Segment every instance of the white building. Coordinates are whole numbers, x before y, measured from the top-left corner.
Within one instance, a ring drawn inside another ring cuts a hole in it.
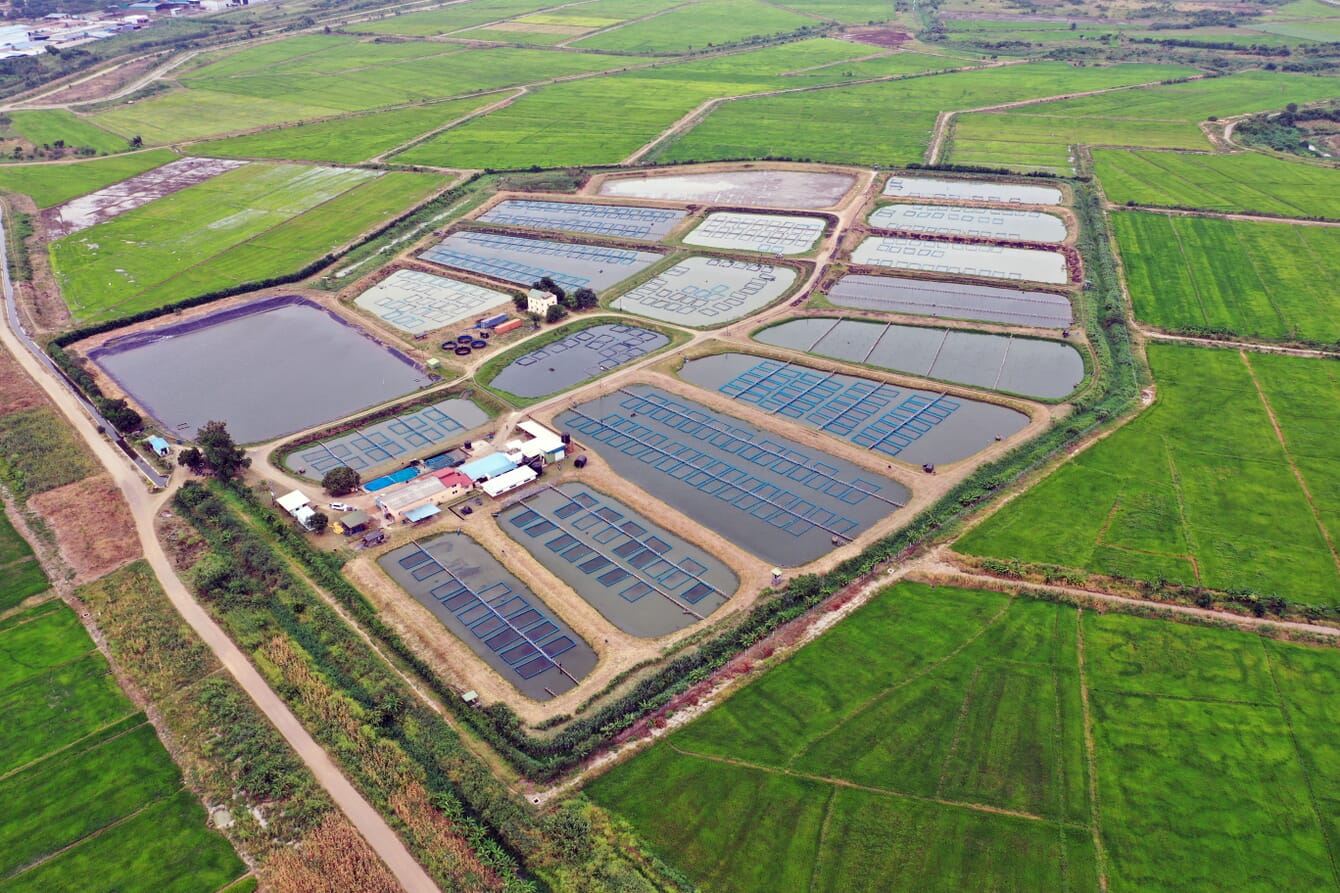
[[[558,304],[557,296],[547,291],[535,289],[530,289],[527,295],[527,311],[540,317],[544,318],[550,308]]]

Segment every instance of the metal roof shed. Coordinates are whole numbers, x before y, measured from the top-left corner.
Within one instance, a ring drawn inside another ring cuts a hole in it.
[[[286,512],[296,517],[296,513],[302,508],[310,504],[310,500],[300,491],[296,489],[276,499],[277,505]]]
[[[501,453],[493,453],[460,466],[458,470],[469,477],[476,483],[483,479],[497,477],[516,468],[516,464]]]
[[[535,480],[538,476],[536,472],[528,466],[521,466],[482,483],[480,487],[486,494],[493,498],[520,487]]]
[[[411,510],[404,514],[404,519],[412,523],[417,523],[430,517],[440,514],[440,508],[436,505],[430,503]]]

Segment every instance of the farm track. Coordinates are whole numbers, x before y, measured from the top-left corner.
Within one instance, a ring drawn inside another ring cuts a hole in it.
[[[1340,220],[1318,219],[1218,211],[1182,209],[1142,205],[1124,205],[1108,201],[1103,203],[1105,211],[1130,210],[1159,214],[1172,217],[1210,218],[1233,221],[1264,223],[1274,223],[1325,228],[1340,228]]]

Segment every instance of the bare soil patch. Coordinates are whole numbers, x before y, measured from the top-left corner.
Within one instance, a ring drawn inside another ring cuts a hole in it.
[[[875,26],[849,29],[839,34],[838,38],[851,42],[896,49],[906,42],[912,40],[912,35],[905,31],[884,27]]]
[[[54,240],[114,218],[122,214],[243,165],[247,162],[233,160],[189,157],[178,160],[42,212],[42,218],[48,239]]]
[[[32,408],[46,404],[46,398],[41,389],[23,371],[15,359],[6,351],[0,350],[0,416]]]
[[[164,57],[160,54],[145,57],[114,68],[96,77],[73,84],[42,99],[42,103],[57,104],[91,102],[107,98],[151,71]]]
[[[98,578],[141,555],[133,519],[124,498],[109,474],[104,473],[33,496],[28,503],[30,508],[41,516],[52,529],[63,558],[75,573],[75,586]]]

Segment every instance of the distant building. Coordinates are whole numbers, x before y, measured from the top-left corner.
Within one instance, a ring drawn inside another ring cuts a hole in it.
[[[157,436],[150,436],[147,441],[149,447],[159,458],[165,458],[169,456],[171,449],[169,443],[164,439]]]
[[[530,289],[527,295],[527,312],[545,317],[549,309],[558,304],[557,296],[547,291],[535,289]]]

